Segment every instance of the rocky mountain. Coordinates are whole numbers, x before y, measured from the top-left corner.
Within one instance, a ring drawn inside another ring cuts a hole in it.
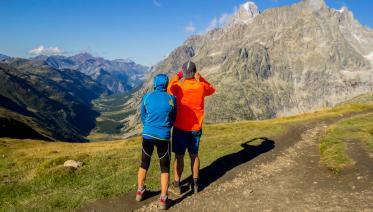
[[[194,54],[193,60],[197,65],[199,70],[217,89],[216,94],[206,99],[206,122],[212,123],[221,122],[228,122],[247,119],[263,119],[305,112],[325,107],[332,106],[353,96],[373,90],[373,30],[363,26],[354,18],[352,12],[345,7],[340,10],[329,8],[323,0],[305,0],[287,7],[273,8],[260,12],[255,4],[251,2],[243,4],[224,27],[212,30],[204,34],[190,37],[181,46],[177,48],[155,68],[153,75],[162,72],[173,75],[188,58],[187,52],[191,49]],[[135,92],[127,103],[129,111],[139,108],[139,103],[143,94],[151,88],[151,78],[136,94]],[[136,133],[132,129],[139,124],[138,111],[124,120],[125,126],[124,132]]]
[[[0,61],[6,60],[11,58],[10,57],[6,55],[0,54]]]
[[[112,91],[114,93],[126,93],[139,86],[145,81],[146,77],[149,72],[149,67],[143,66],[136,63],[130,60],[125,60],[121,59],[115,60],[109,60],[99,57],[94,57],[87,53],[83,53],[68,57],[57,55],[49,56],[41,55],[32,59],[35,61],[44,61],[48,64],[55,68],[60,69],[67,69],[76,70],[81,72],[93,78],[93,79],[106,86],[108,90]]]
[[[96,125],[96,117],[100,114],[92,109],[91,101],[99,97],[101,94],[110,92],[104,86],[91,79],[89,76],[77,71],[66,69],[57,69],[52,67],[45,62],[41,61],[34,61],[23,59],[10,59],[5,62],[0,62],[0,137],[33,138],[52,140],[76,141],[86,141],[85,137]]]
[[[228,23],[231,27],[233,25],[237,25],[241,24],[246,25],[252,22],[256,16],[260,14],[260,12],[255,3],[248,1],[240,6],[238,9],[238,10],[231,19],[232,20]]]

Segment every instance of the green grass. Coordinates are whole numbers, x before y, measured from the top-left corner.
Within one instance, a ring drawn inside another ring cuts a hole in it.
[[[362,104],[371,103],[373,102],[373,93],[365,93],[367,94],[362,94],[353,98],[349,100],[339,104],[340,105],[348,104],[353,103],[358,103]]]
[[[120,195],[136,188],[136,174],[141,153],[140,140],[136,138],[128,141],[113,141],[82,144],[75,144],[55,142],[48,143],[39,141],[22,141],[2,138],[0,155],[4,155],[0,168],[1,176],[10,176],[1,178],[0,195],[0,205],[3,211],[16,210],[73,210],[92,200]],[[201,145],[201,153],[202,167],[206,166],[218,158],[241,149],[240,144],[253,138],[261,136],[273,136],[281,133],[286,130],[285,126],[278,124],[268,127],[268,123],[264,124],[254,123],[226,125],[206,126]],[[147,180],[147,186],[157,190],[159,177],[158,162],[154,156]],[[76,171],[72,171],[64,168],[63,164],[66,159],[74,159],[84,162],[84,166]],[[191,172],[186,167],[184,176],[188,176]],[[189,164],[188,158],[185,164]]]
[[[320,147],[321,160],[328,168],[337,173],[341,172],[344,168],[354,163],[353,159],[347,155],[347,149],[350,142],[355,141],[361,142],[367,151],[373,152],[373,113],[369,113],[369,114],[357,116],[346,120],[341,121],[329,127],[328,131],[325,137],[321,140]]]
[[[116,94],[109,96],[105,96],[97,100],[93,101],[94,107],[96,110],[100,112],[100,116],[95,120],[97,120],[95,129],[90,132],[89,138],[95,137],[95,134],[106,134],[106,138],[110,138],[113,135],[120,135],[122,132],[122,128],[126,125],[123,122],[124,119],[129,117],[132,114],[136,113],[136,109],[130,109],[125,107],[125,105],[130,98],[131,98],[131,94]]]
[[[28,140],[0,139],[0,211],[71,211],[95,200],[117,196],[132,190],[136,189],[136,175],[139,163],[141,150],[139,137],[127,140],[86,143],[76,143],[48,142]],[[258,137],[267,137],[271,138],[285,133],[291,125],[333,117],[354,112],[361,112],[373,109],[373,105],[361,104],[355,104],[341,106],[333,109],[289,117],[260,121],[249,121],[227,124],[205,125],[200,149],[201,167],[206,167],[218,158],[242,150],[240,144]],[[147,181],[147,186],[152,189],[159,189],[159,174],[157,156],[153,158]],[[80,169],[73,171],[63,168],[63,162],[68,159],[73,159],[81,161],[85,164]],[[185,168],[184,177],[189,176],[190,172],[189,168]],[[189,164],[188,157],[184,164]]]
[[[115,134],[119,134],[121,131],[122,126],[123,128],[123,123],[111,120],[104,120],[102,121],[98,121],[97,124],[95,131],[96,132],[100,133]]]

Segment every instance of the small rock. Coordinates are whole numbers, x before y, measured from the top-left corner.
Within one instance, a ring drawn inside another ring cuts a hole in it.
[[[251,194],[252,192],[253,194],[253,190],[249,189],[250,190],[245,190],[244,189],[243,194],[247,196]]]
[[[357,180],[361,180],[363,177],[362,176],[358,176],[357,179]]]
[[[353,191],[356,187],[354,186],[352,186]]]
[[[64,167],[67,167],[77,169],[83,165],[83,163],[78,161],[72,160],[68,160],[64,162]]]
[[[318,182],[314,181],[313,184],[318,184]]]

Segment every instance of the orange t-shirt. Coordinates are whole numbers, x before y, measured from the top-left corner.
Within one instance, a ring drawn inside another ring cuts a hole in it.
[[[176,97],[177,103],[177,110],[176,121],[174,126],[185,131],[195,131],[201,129],[204,115],[204,97],[212,95],[215,91],[215,88],[210,84],[204,78],[200,77],[199,81],[195,79],[186,79],[182,82],[179,82],[179,77],[175,76],[170,82],[168,88],[168,92]]]

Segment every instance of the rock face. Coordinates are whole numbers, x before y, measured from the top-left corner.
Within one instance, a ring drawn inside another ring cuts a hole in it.
[[[106,86],[108,90],[114,93],[126,93],[139,86],[144,82],[149,71],[149,67],[143,66],[136,63],[130,60],[124,60],[120,59],[116,60],[109,60],[102,58],[98,57],[94,57],[87,53],[82,53],[70,57],[60,56],[45,56],[43,55],[33,58],[33,60],[38,61],[44,61],[48,64],[55,68],[60,69],[67,69],[76,70],[81,72],[93,78],[93,79]]]
[[[102,94],[108,92],[106,88],[81,72],[66,69],[62,70],[53,68],[44,62],[38,61],[37,62],[23,59],[10,59],[5,62],[0,64],[0,137],[31,138],[54,140],[61,140],[75,142],[86,141],[85,137],[95,126],[96,118],[99,114],[92,108],[91,101],[97,98]]]
[[[269,9],[259,13],[255,5],[249,3],[242,5],[230,23],[224,27],[212,30],[203,35],[193,36],[186,40],[183,45],[177,48],[155,68],[154,74],[163,72],[173,75],[187,59],[186,49],[192,48],[195,53],[193,60],[197,65],[199,70],[217,89],[216,94],[211,97],[207,98],[205,119],[207,123],[226,122],[247,119],[263,119],[304,112],[330,106],[356,95],[373,90],[373,70],[372,66],[373,50],[373,30],[362,26],[354,19],[352,13],[346,8],[336,10],[328,7],[323,0],[305,0],[291,6]],[[129,103],[129,108],[138,108],[141,97],[151,86],[151,78],[148,83],[133,96]],[[129,124],[133,127],[139,124],[138,114],[127,118]]]

